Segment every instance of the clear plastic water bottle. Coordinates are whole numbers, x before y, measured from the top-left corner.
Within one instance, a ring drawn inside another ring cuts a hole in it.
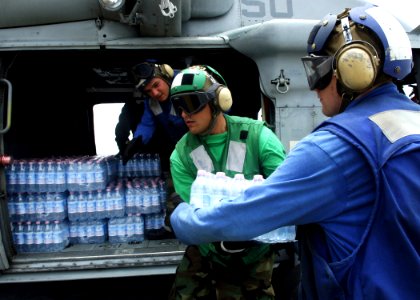
[[[126,226],[126,230],[127,242],[133,242],[134,240],[135,228],[134,224],[134,220],[132,214],[128,214],[128,216],[124,218],[125,220]]]
[[[70,221],[75,221],[78,219],[77,216],[78,209],[77,206],[77,201],[76,196],[74,191],[70,191],[68,196],[67,203],[68,217]]]
[[[46,213],[45,206],[45,193],[37,193],[37,196],[35,200],[35,219],[41,220],[45,218]]]
[[[46,197],[44,202],[45,206],[44,205],[45,211],[45,216],[44,220],[48,220],[52,221],[56,219],[55,217],[54,210],[54,197],[55,193],[51,192],[49,192],[45,194]]]
[[[78,230],[77,221],[71,221],[69,224],[69,240],[70,244],[78,244]]]
[[[105,205],[105,212],[106,218],[111,218],[113,217],[114,205],[113,197],[111,193],[111,188],[109,187],[107,187],[104,193]]]
[[[152,176],[156,176],[157,177],[161,175],[161,163],[160,159],[159,154],[155,153],[154,155],[153,153],[152,164]]]
[[[60,221],[56,220],[55,219],[52,230],[53,240],[53,244],[52,249],[53,247],[54,251],[59,251],[63,249],[65,244],[63,231],[62,228]]]
[[[66,203],[66,199],[65,194],[61,192],[57,192],[52,195],[52,200],[53,216],[52,220],[61,220],[65,219],[66,216],[65,211]]]
[[[77,172],[76,163],[72,160],[68,162],[66,173],[66,177],[67,189],[70,191],[77,191]]]
[[[96,218],[98,219],[102,219],[106,218],[106,201],[105,196],[103,192],[103,190],[98,190],[96,194]]]
[[[13,238],[16,250],[19,253],[25,252],[25,239],[24,226],[22,222],[19,222],[13,225]]]
[[[49,192],[53,192],[55,191],[56,175],[56,170],[55,161],[51,159],[50,158],[47,162],[47,168],[46,173],[47,171],[46,180],[46,184],[47,186],[46,191]]]
[[[281,243],[290,242],[295,240],[295,226],[291,225],[292,226],[286,226],[278,228],[255,238],[253,239],[264,243]],[[262,184],[265,180],[262,175],[254,175],[251,185],[257,185]]]
[[[18,161],[17,174],[17,192],[25,192],[27,188],[27,165],[25,160],[20,160]]]
[[[89,220],[94,220],[95,218],[96,206],[96,202],[94,198],[92,190],[87,192],[86,205],[86,219]]]
[[[146,166],[145,155],[142,153],[140,153],[137,157],[137,167],[139,171],[138,172],[138,176],[141,177],[147,176],[146,173]]]
[[[144,194],[144,190],[142,185],[143,184],[137,181],[138,182],[134,182],[133,190],[134,204],[134,208],[133,213],[144,213],[143,206]]]
[[[39,252],[44,251],[43,244],[44,246],[44,235],[43,226],[42,226],[40,221],[36,221],[35,223],[34,232],[34,244],[33,251],[35,252]]]
[[[150,153],[147,153],[145,157],[145,176],[149,176],[147,177],[153,176],[152,163],[152,157]]]
[[[150,231],[150,230],[154,229],[154,227],[153,216],[150,214],[146,215],[144,215],[144,228],[146,232]]]
[[[144,240],[144,220],[140,213],[137,213],[134,217],[134,240],[138,242],[140,242]]]
[[[232,181],[231,180],[231,185],[229,198],[232,199],[233,199],[242,195],[247,185],[246,179],[245,178],[243,174],[235,174],[235,175]]]
[[[46,192],[47,190],[47,173],[46,164],[45,160],[41,159],[36,162],[36,174],[35,178],[36,182],[36,188],[38,192]]]
[[[47,220],[46,222],[45,220],[44,231],[44,250],[47,252],[52,252],[55,250],[53,244],[53,229],[50,223],[51,222]]]
[[[123,191],[121,187],[122,186],[116,186],[116,187],[113,192],[112,190],[111,192],[114,202],[114,213],[116,217],[120,217],[124,216],[125,212],[125,199]]]
[[[9,217],[11,221],[12,222],[16,222],[18,221],[16,217],[16,213],[15,200],[14,202],[15,197],[12,193],[10,196],[9,194],[7,205],[8,207]]]
[[[26,207],[26,194],[22,193],[18,193],[16,196],[15,201],[16,199],[15,203],[16,219],[19,221],[27,221],[28,219],[28,217]]]
[[[166,208],[167,192],[167,184],[164,180],[160,179],[159,179],[158,183],[159,189],[159,195],[160,207],[162,210]]]
[[[56,163],[56,192],[63,192],[67,189],[66,182],[66,172],[64,164],[62,160],[60,158]]]
[[[125,191],[126,209],[127,214],[132,213],[136,213],[136,205],[135,201],[136,197],[134,187],[133,187],[131,182],[127,182]]]
[[[108,222],[108,238],[110,243],[116,243],[117,241],[117,229],[116,218],[110,218]]]
[[[116,218],[117,234],[117,238],[118,242],[125,243],[127,242],[127,237],[126,232],[127,234],[125,218],[121,217],[118,218]]]
[[[5,166],[6,176],[7,188],[7,192],[11,194],[12,193],[17,192],[16,185],[17,187],[17,167],[16,163],[12,163],[12,164]]]
[[[148,214],[152,213],[152,190],[150,186],[146,183],[145,183],[143,187],[143,202],[142,213],[144,214]]]
[[[85,192],[80,191],[76,193],[77,197],[77,220],[86,220],[87,218],[87,205],[86,201]]]
[[[97,220],[93,222],[94,230],[94,238],[93,242],[97,244],[100,243],[104,243],[106,239],[105,222],[104,220]]]
[[[295,239],[296,232],[295,231],[295,226],[291,225],[292,226],[284,226],[276,229],[264,234],[254,238],[254,240],[265,243],[282,243],[294,241]]]
[[[89,159],[85,164],[86,183],[85,190],[86,191],[90,191],[96,189],[97,189],[96,181],[95,177],[95,173],[94,164],[92,159]]]
[[[228,178],[224,172],[217,172],[213,180],[213,184],[211,185],[213,189],[211,194],[212,196],[211,205],[213,206],[220,202],[223,199],[229,197],[230,192],[229,191],[228,182]]]
[[[77,185],[76,190],[81,191],[86,191],[86,187],[87,183],[86,176],[85,164],[84,161],[80,160],[78,160],[76,166],[76,183]]]
[[[27,186],[26,191],[31,193],[39,191],[38,190],[36,182],[36,163],[34,160],[30,160],[28,163],[27,177],[26,182],[27,182]]]
[[[160,207],[159,194],[158,187],[156,183],[152,182],[150,187],[151,205],[150,209],[150,213],[157,213],[160,211]]]
[[[210,176],[208,174],[205,170],[198,170],[196,178],[193,182],[191,187],[190,200],[190,205],[195,206],[193,207],[201,208],[209,205],[210,201],[209,197],[210,195],[209,191],[208,184],[210,180]]]
[[[27,252],[34,252],[34,239],[33,226],[31,222],[29,221],[28,220],[25,224],[24,229],[24,239],[25,243],[24,246],[24,251]]]
[[[95,160],[93,166],[94,177],[95,185],[95,189],[102,189],[106,187],[107,181],[106,170],[105,165],[103,160]]]

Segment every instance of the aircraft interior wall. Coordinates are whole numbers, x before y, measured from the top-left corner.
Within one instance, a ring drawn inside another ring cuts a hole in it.
[[[133,82],[129,72],[132,66],[146,59],[155,59],[160,62],[169,64],[176,69],[183,69],[189,64],[207,64],[219,71],[225,79],[232,93],[234,103],[230,113],[256,118],[260,107],[258,69],[252,60],[231,49],[198,49],[180,50],[152,51],[128,50],[40,51],[18,52],[10,54],[10,63],[6,76],[13,86],[12,121],[11,129],[5,136],[5,152],[17,159],[59,156],[95,155],[94,134],[92,108],[97,103],[123,102],[133,98]],[[97,75],[106,73],[109,77]]]

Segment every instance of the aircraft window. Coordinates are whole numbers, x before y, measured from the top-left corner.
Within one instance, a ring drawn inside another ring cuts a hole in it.
[[[115,141],[115,127],[118,122],[119,115],[124,104],[125,103],[108,103],[104,104],[98,104],[93,107],[94,124],[95,142],[97,155],[101,155],[105,156],[110,155],[114,155],[118,153],[118,147]]]

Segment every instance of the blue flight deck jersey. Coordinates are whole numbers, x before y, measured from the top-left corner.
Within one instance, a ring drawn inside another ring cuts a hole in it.
[[[133,135],[133,139],[142,136],[143,143],[146,144],[150,141],[155,131],[157,124],[160,123],[169,137],[171,142],[175,144],[188,130],[182,118],[177,115],[171,101],[169,100],[161,102],[151,99],[145,100],[145,106],[143,115],[141,121],[137,126],[136,130]]]

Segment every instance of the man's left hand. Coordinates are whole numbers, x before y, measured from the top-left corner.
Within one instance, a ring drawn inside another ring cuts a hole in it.
[[[137,153],[140,151],[143,145],[142,138],[140,135],[138,138],[135,138],[130,141],[125,148],[124,152],[122,156],[123,161],[123,165],[126,165],[129,160]]]

